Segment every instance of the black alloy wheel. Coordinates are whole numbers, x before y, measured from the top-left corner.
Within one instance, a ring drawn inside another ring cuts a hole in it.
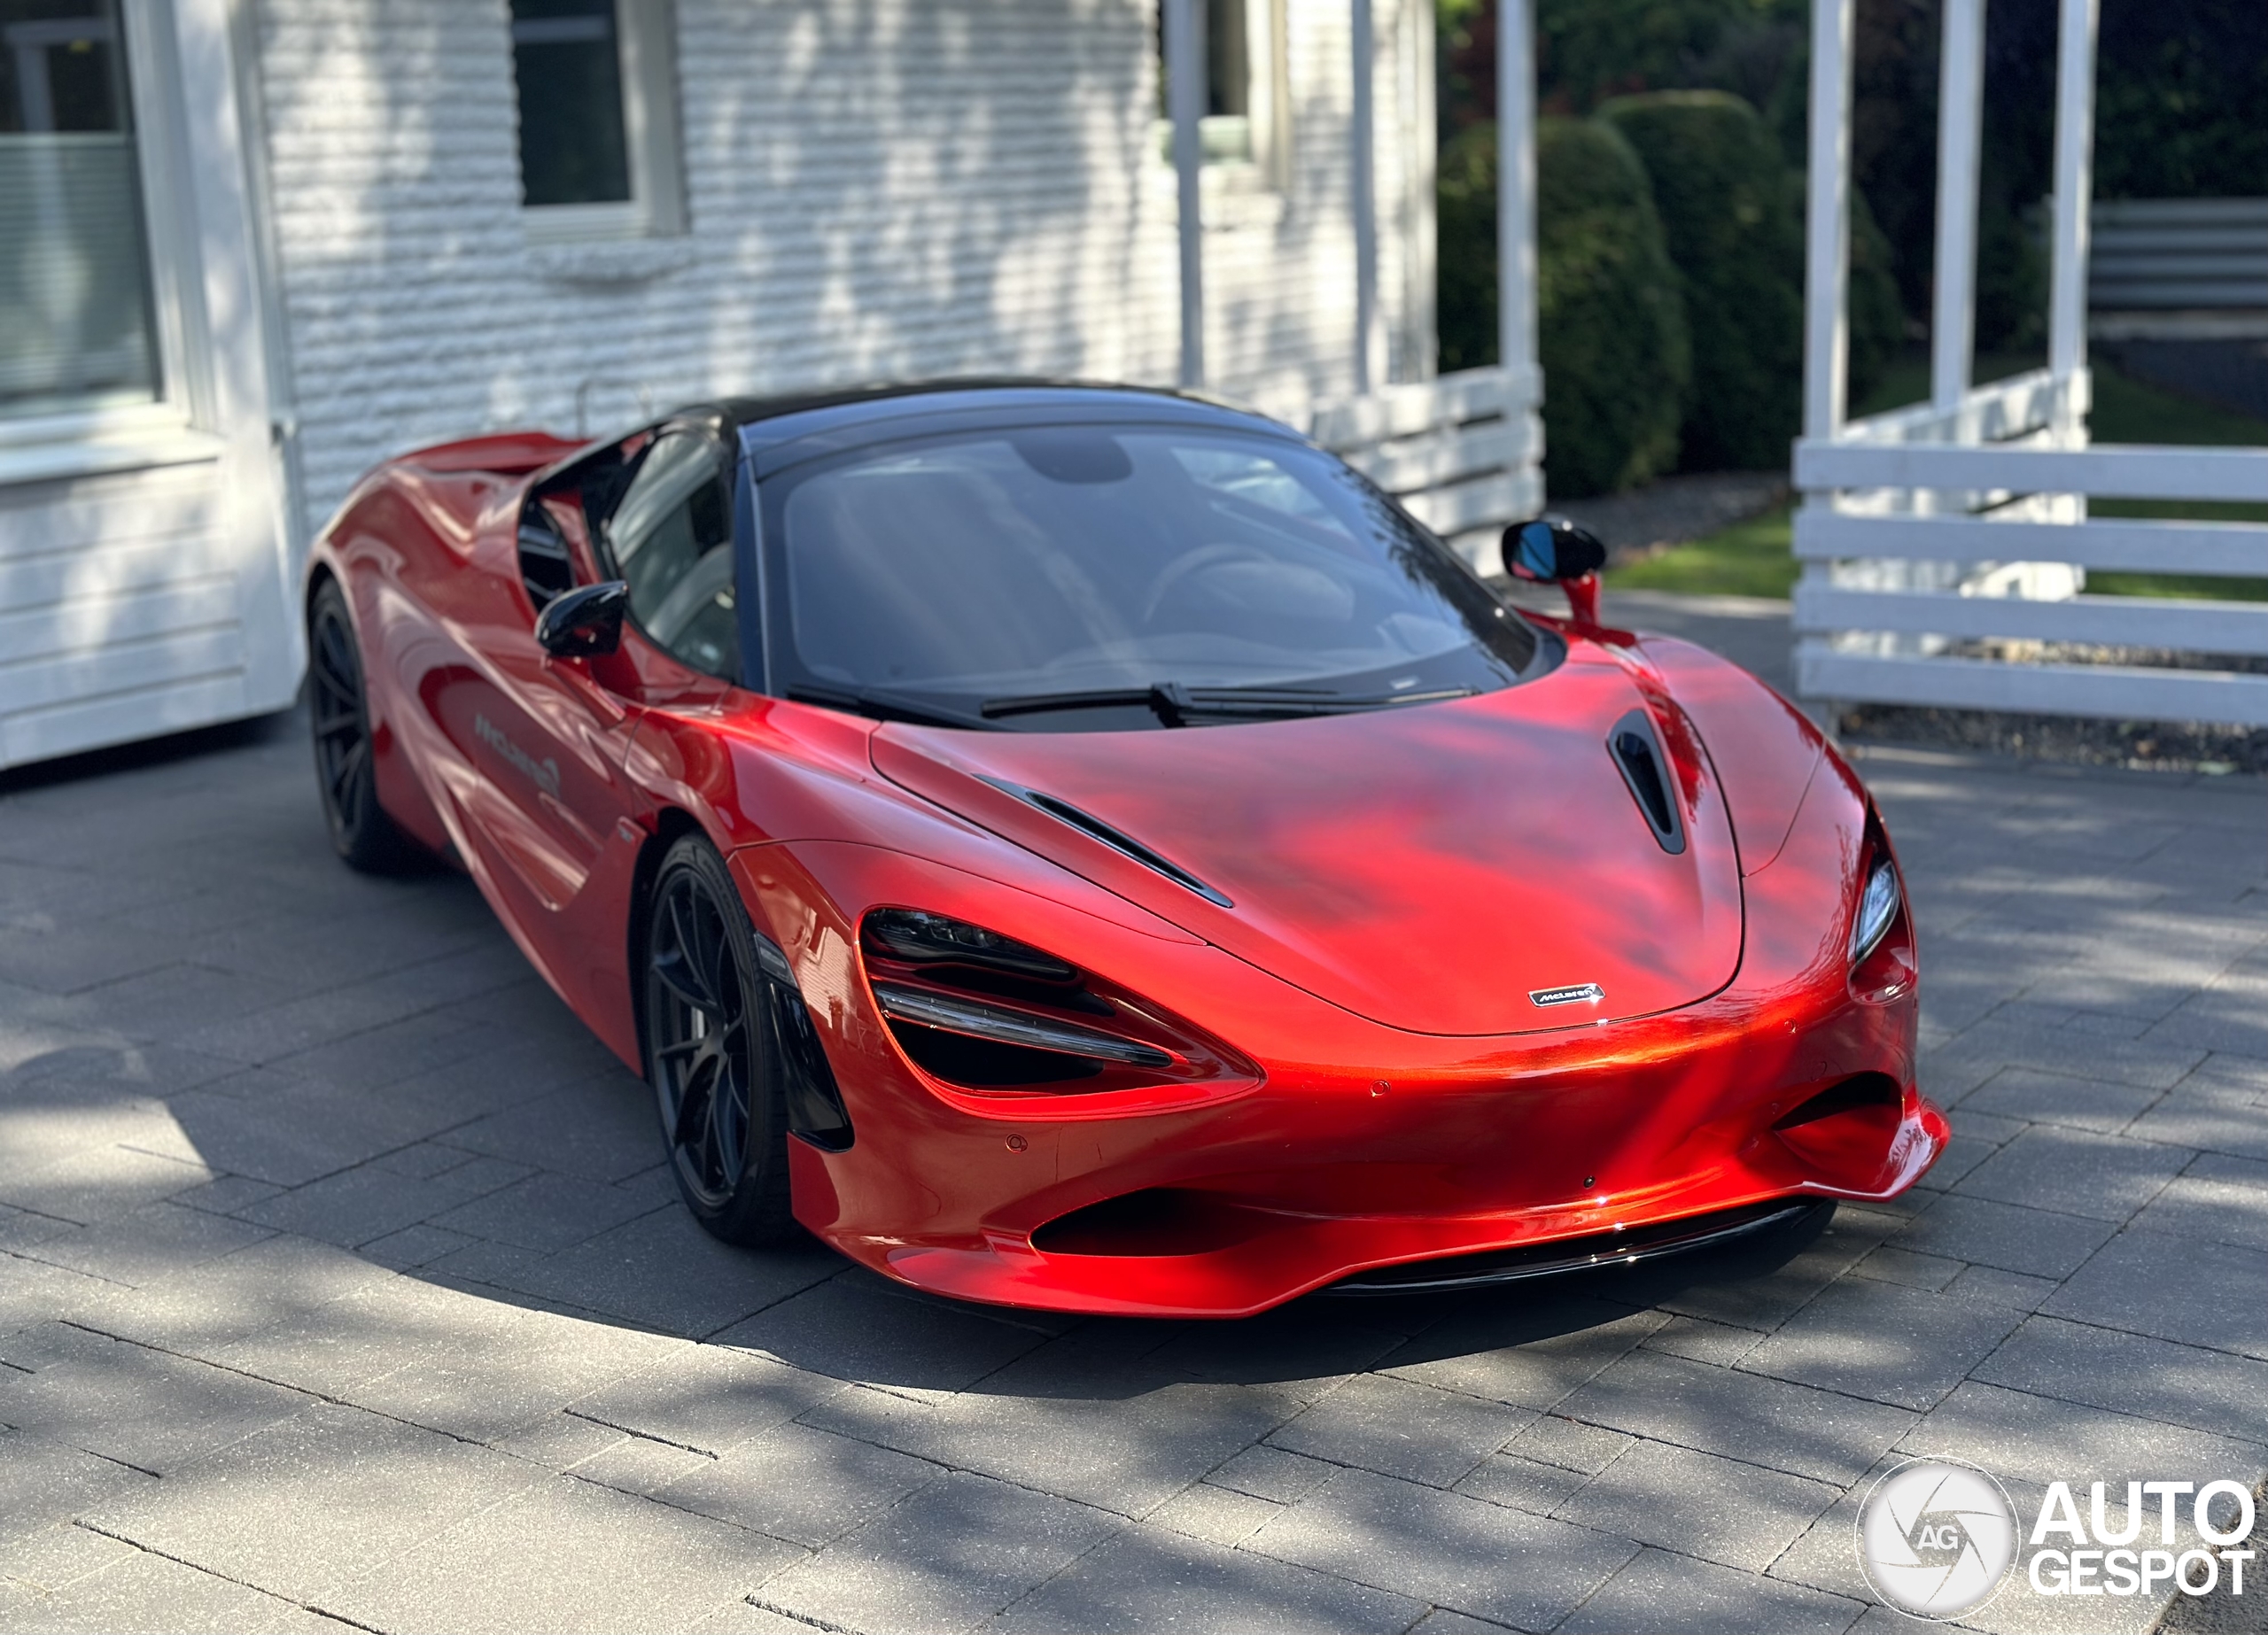
[[[753,928],[725,864],[704,839],[689,835],[674,843],[655,878],[646,944],[644,1027],[649,1081],[654,1087],[664,1145],[687,1206],[707,1230],[724,1241],[746,1245],[778,1244],[793,1238],[781,1060],[756,954]]]
[[[335,849],[351,867],[372,872],[393,872],[411,862],[417,851],[378,802],[361,654],[343,595],[335,581],[326,580],[315,594],[308,616],[309,698],[314,752],[321,796]]]

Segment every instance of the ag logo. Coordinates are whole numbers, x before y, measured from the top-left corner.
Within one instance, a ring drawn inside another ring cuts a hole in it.
[[[2015,1559],[2016,1530],[2013,1507],[1996,1479],[1977,1468],[1954,1460],[1911,1460],[1877,1480],[1860,1507],[1857,1526],[1857,1550],[1868,1582],[1885,1603],[1909,1615],[1942,1621],[1967,1613],[1990,1599],[2000,1588]]]

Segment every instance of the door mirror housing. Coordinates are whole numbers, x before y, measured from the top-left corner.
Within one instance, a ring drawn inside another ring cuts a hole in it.
[[[1534,582],[1570,582],[1596,573],[1606,564],[1607,552],[1603,543],[1589,531],[1565,519],[1542,518],[1507,526],[1501,540],[1504,570],[1511,577]]]
[[[586,658],[612,654],[618,648],[623,620],[628,603],[629,588],[624,581],[611,580],[566,591],[547,603],[536,620],[535,639],[546,653],[554,658]]]

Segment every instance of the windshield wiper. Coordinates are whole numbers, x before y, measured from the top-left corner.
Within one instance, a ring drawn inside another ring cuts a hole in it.
[[[901,695],[868,689],[848,689],[820,686],[795,685],[788,687],[786,695],[794,701],[821,705],[882,720],[960,728],[990,729],[987,720]]]
[[[1123,689],[1006,696],[986,701],[979,709],[986,720],[1017,715],[1103,708],[1148,708],[1166,727],[1179,727],[1199,719],[1285,718],[1357,712],[1473,695],[1475,689],[1466,686],[1368,695],[1341,694],[1314,686],[1192,687],[1167,681],[1145,689]]]

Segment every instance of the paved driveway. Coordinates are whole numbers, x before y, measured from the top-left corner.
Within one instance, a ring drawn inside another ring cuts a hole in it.
[[[2049,775],[1908,757],[1867,763],[1914,877],[1924,937],[1929,1089],[1954,1108],[1955,1147],[1922,1189],[1893,1208],[1847,1208],[1814,1241],[1556,1290],[1417,1303],[1312,1301],[1236,1326],[1076,1321],[951,1306],[906,1293],[822,1251],[735,1253],[692,1228],[660,1171],[646,1095],[535,980],[464,880],[357,879],[328,855],[299,740],[286,732],[0,794],[0,1628],[262,1630],[521,1628],[827,1630],[1788,1631],[1888,1630],[1854,1569],[1851,1518],[1868,1477],[1915,1450],[1963,1454],[2006,1477],[2024,1515],[2048,1480],[2262,1478],[2268,1431],[2268,790],[2255,781]],[[1981,1621],[1988,1627],[2147,1629],[2167,1597],[2053,1603],[2013,1589]]]

